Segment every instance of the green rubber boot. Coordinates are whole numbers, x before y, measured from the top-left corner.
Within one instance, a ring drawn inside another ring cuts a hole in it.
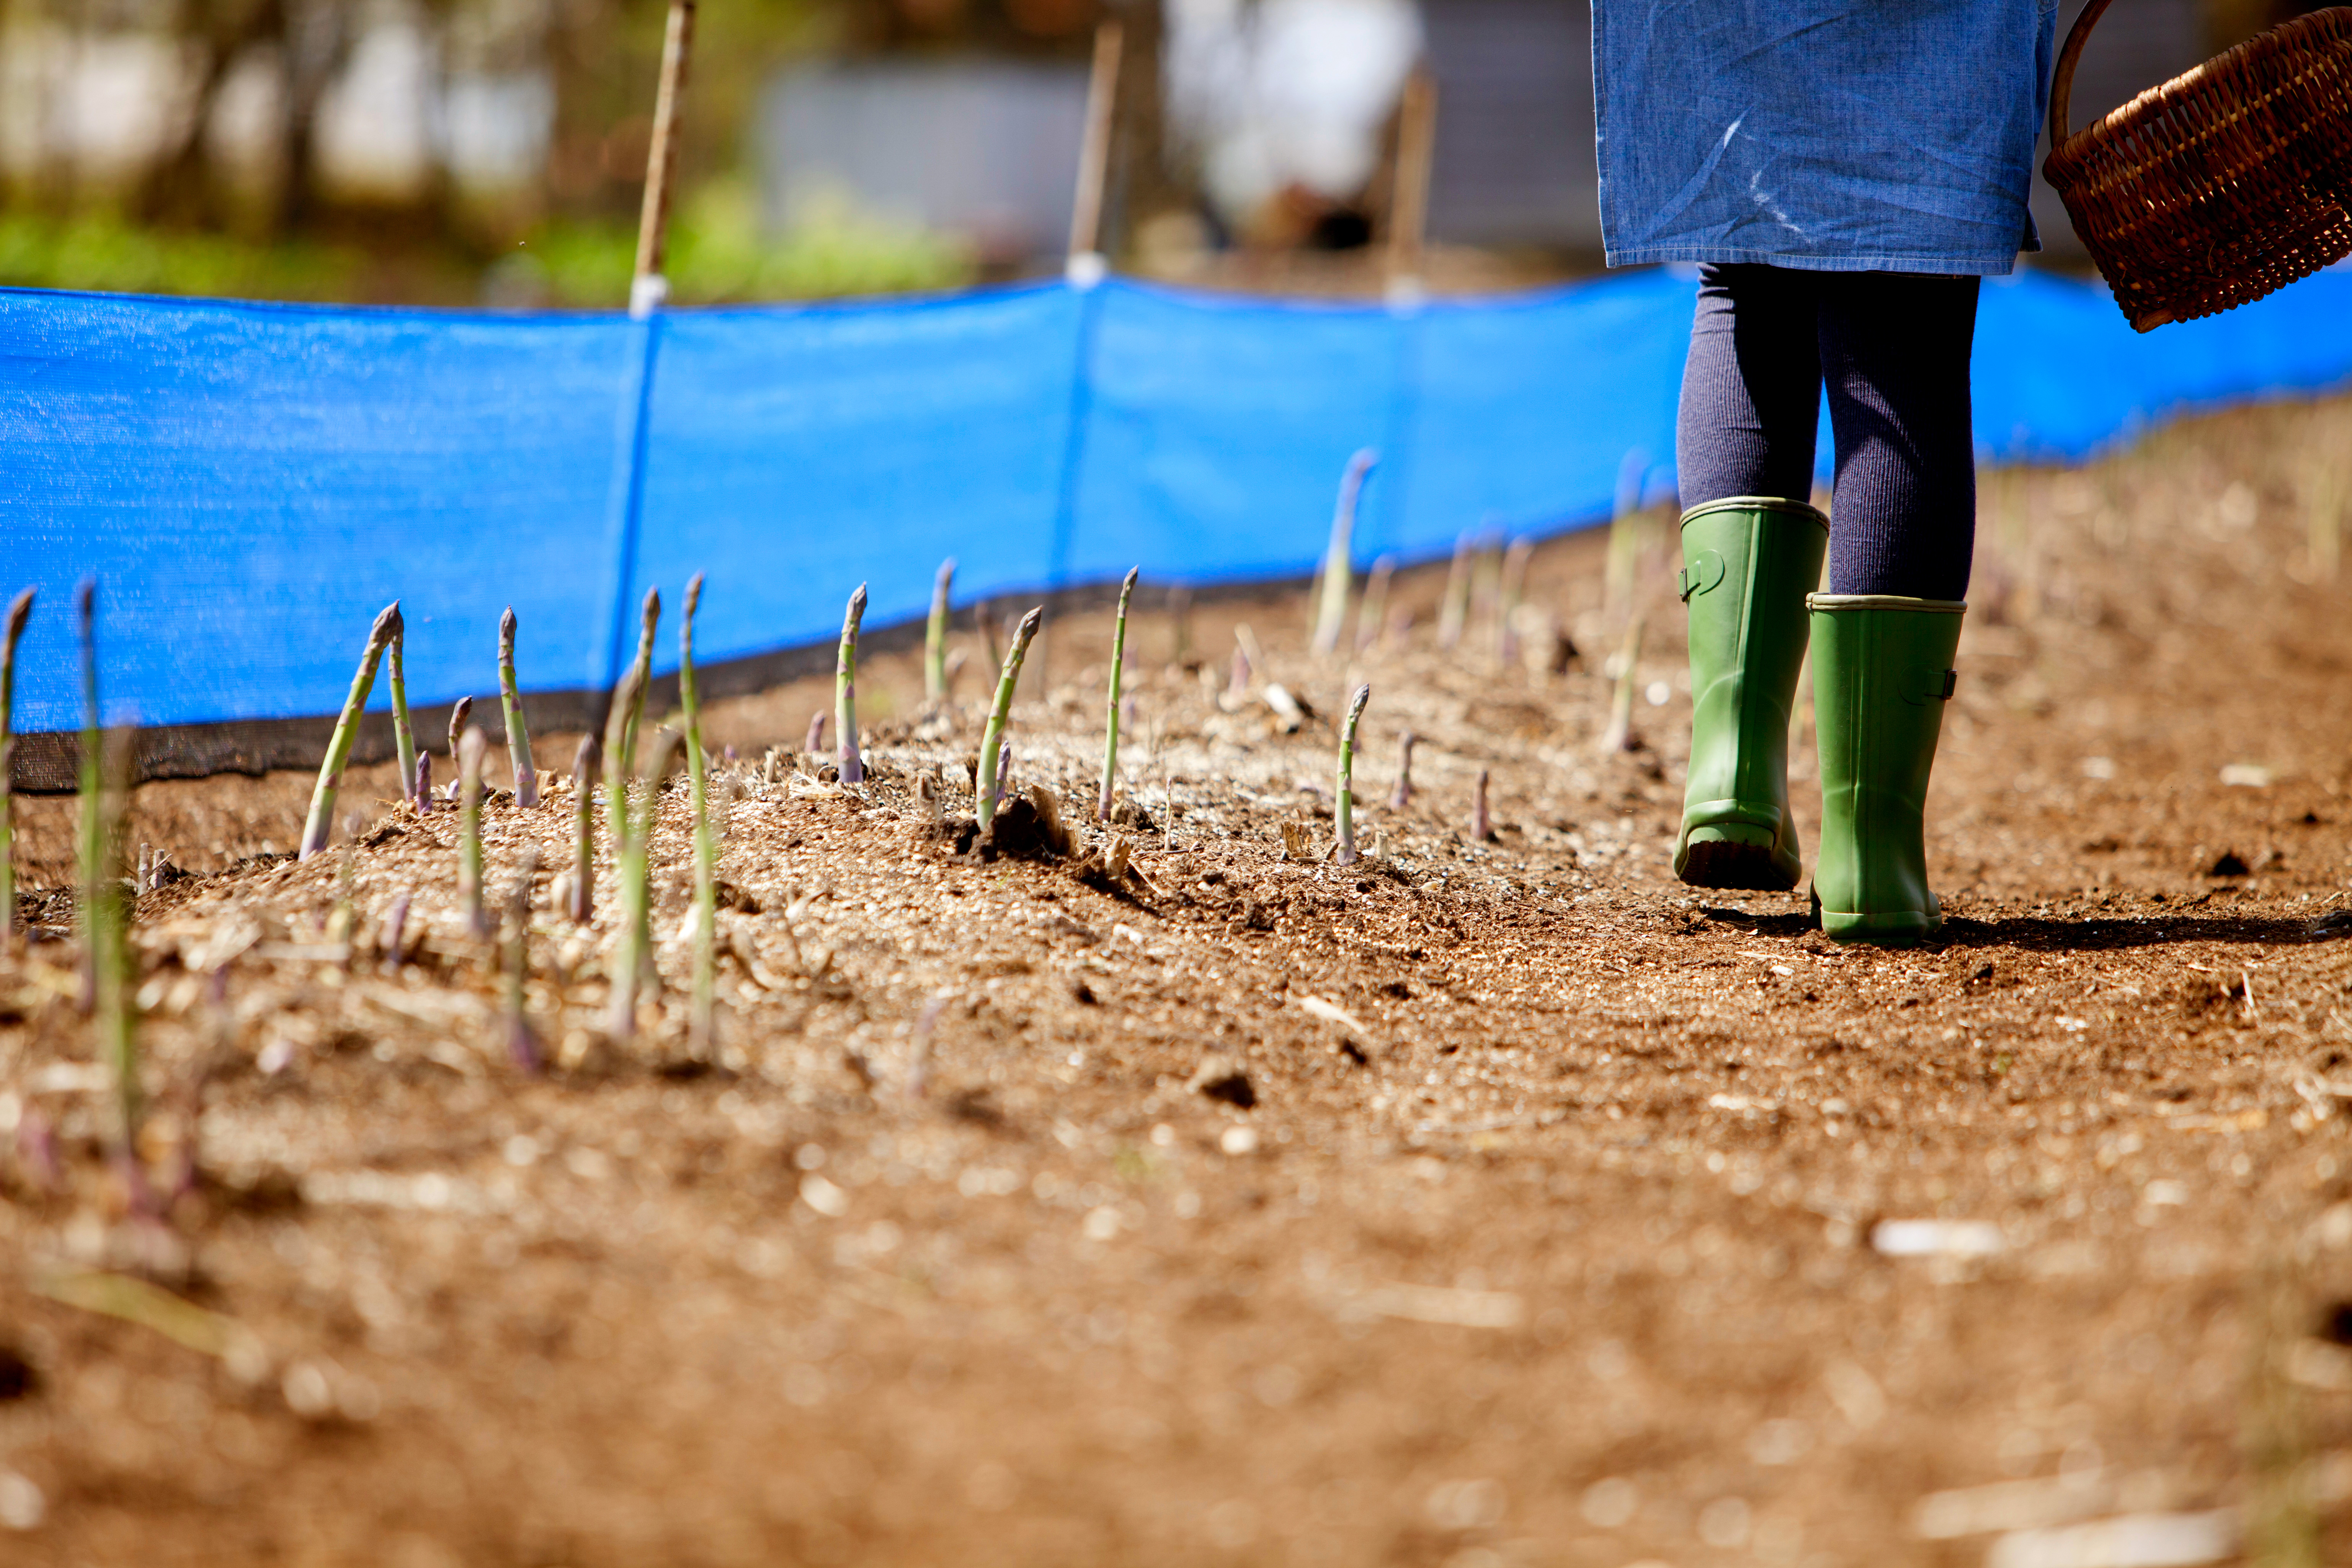
[[[1926,879],[1923,812],[1944,709],[1957,680],[1953,666],[1965,610],[1963,603],[1891,596],[1813,594],[1810,598],[1822,798],[1822,842],[1814,873],[1814,906],[1825,934],[1838,942],[1908,946],[1941,923],[1940,907]]]
[[[1806,502],[1741,496],[1693,508],[1682,520],[1682,592],[1688,612],[1693,702],[1693,731],[1685,809],[1675,847],[1675,874],[1687,885],[1720,889],[1789,890],[1801,874],[1800,845],[1788,803],[1787,752],[1791,710],[1809,637],[1805,596],[1819,583],[1828,534],[1828,520]]]

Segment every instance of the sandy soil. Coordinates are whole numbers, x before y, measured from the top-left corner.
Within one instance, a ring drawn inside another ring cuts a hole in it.
[[[828,690],[791,688],[719,710],[728,910],[719,1059],[688,1052],[685,793],[666,796],[656,871],[665,995],[633,1044],[603,1037],[611,884],[584,933],[534,892],[526,1012],[556,1064],[532,1076],[509,1061],[495,953],[459,923],[453,815],[388,806],[389,770],[353,775],[362,848],[292,864],[307,781],[288,775],[143,787],[132,831],[190,874],[139,900],[151,1160],[163,1171],[192,1147],[200,1174],[161,1233],[124,1222],[69,933],[68,801],[22,801],[35,944],[1,966],[0,1560],[28,1563],[911,1563],[1946,1564],[2104,1562],[2066,1529],[2114,1518],[2220,1561],[2352,1561],[2352,949],[2334,942],[2352,831],[2346,593],[2305,532],[2312,500],[2352,450],[2352,404],[2196,420],[2088,470],[1988,477],[1976,593],[1936,783],[1930,858],[1951,922],[1916,952],[1839,951],[1807,928],[1802,898],[1696,894],[1669,875],[1687,706],[1662,528],[1613,605],[1601,536],[1542,548],[1528,591],[1583,650],[1564,674],[1498,665],[1486,624],[1449,654],[1429,634],[1444,568],[1399,580],[1416,629],[1348,665],[1307,654],[1299,595],[1200,606],[1190,624],[1207,677],[1171,662],[1175,626],[1149,589],[1133,621],[1123,782],[1137,879],[1083,881],[1067,863],[963,858],[929,832],[912,780],[937,764],[961,813],[977,711],[920,721],[915,665],[882,659],[866,674],[874,783],[844,791],[792,752]],[[1052,784],[1076,823],[1099,755],[1108,619],[1063,624],[1016,716],[1017,781]],[[1357,679],[1374,687],[1357,776],[1368,862],[1329,865],[1334,714]],[[568,863],[568,784],[541,810],[488,812],[490,886],[508,889],[525,845]],[[1235,619],[1317,717],[1286,735],[1260,690],[1224,695]],[[1614,685],[1602,667],[1637,607],[1650,628],[1633,678],[1635,749],[1601,751]],[[406,892],[422,942],[397,970],[376,950],[383,912]],[[346,863],[362,939],[347,955],[322,936]],[[1419,735],[1411,805],[1387,805],[1404,730]],[[1470,837],[1471,791],[1490,772],[1494,841]]]

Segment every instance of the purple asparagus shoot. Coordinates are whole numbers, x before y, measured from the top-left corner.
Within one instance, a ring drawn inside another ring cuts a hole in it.
[[[13,943],[16,922],[16,901],[13,855],[12,787],[13,696],[16,651],[35,599],[35,590],[26,587],[10,603],[5,620],[5,641],[0,641],[0,952],[5,952]]]
[[[516,801],[520,807],[534,807],[540,804],[540,790],[515,673],[514,650],[518,621],[510,605],[503,613],[499,631],[499,662],[501,702]]]
[[[415,811],[420,815],[428,814],[434,809],[431,779],[432,771],[429,752],[423,752],[416,757],[415,766],[413,803]]]
[[[568,914],[576,924],[586,925],[593,921],[594,880],[594,784],[601,757],[601,744],[593,732],[583,736],[576,754],[572,780],[574,820],[575,858]]]
[[[856,702],[856,679],[859,626],[867,601],[867,586],[861,583],[850,596],[845,611],[837,659],[835,700],[839,780],[844,784],[863,783],[864,771],[858,749]]]
[[[1352,584],[1351,569],[1352,531],[1362,485],[1377,460],[1378,453],[1370,447],[1359,450],[1350,458],[1342,478],[1322,574],[1322,598],[1314,631],[1313,647],[1316,653],[1326,656],[1338,650],[1343,631],[1347,605]]]
[[[716,889],[719,845],[710,824],[708,766],[700,729],[698,692],[694,664],[693,630],[704,577],[698,573],[688,584],[681,620],[679,679],[689,775],[696,890],[694,972],[690,1019],[691,1051],[697,1060],[710,1060],[716,1052]]]
[[[459,742],[473,705],[473,699],[469,696],[461,699],[452,707],[447,733],[447,752],[451,766],[450,797],[454,805],[457,797],[459,769]]]
[[[1481,768],[1475,789],[1471,823],[1471,838],[1476,842],[1487,842],[1494,838],[1489,810],[1489,770]]]
[[[1399,772],[1390,802],[1391,809],[1401,811],[1409,808],[1412,796],[1411,772],[1412,752],[1417,738],[1413,732],[1407,731],[1401,736]]]
[[[1244,650],[1237,644],[1232,655],[1227,695],[1237,700],[1246,695],[1252,673],[1250,663]]]
[[[324,849],[332,832],[334,799],[383,655],[402,626],[397,600],[381,611],[373,626],[314,788],[299,854],[304,860]]]
[[[1118,603],[1108,679],[1106,749],[1098,797],[1098,821],[1109,822],[1112,809],[1120,722],[1124,648],[1129,602],[1139,574],[1139,566],[1131,568],[1123,580]]]
[[[468,726],[459,739],[460,803],[458,894],[467,933],[478,939],[491,934],[484,902],[484,871],[480,826],[483,760],[488,743],[479,727]]]
[[[387,972],[398,970],[403,962],[406,923],[413,898],[409,892],[404,891],[395,896],[387,911],[383,923],[380,944],[383,956],[383,966]]]
[[[1352,766],[1360,719],[1371,696],[1369,684],[1360,685],[1351,697],[1340,737],[1334,808],[1336,830],[1334,862],[1342,866],[1353,864],[1358,858],[1353,822]]]
[[[812,714],[803,748],[804,752],[813,757],[820,753],[824,747],[827,716],[822,710]]]
[[[976,793],[978,826],[984,831],[992,819],[1002,790],[1000,770],[1003,764],[1003,738],[1015,689],[1026,653],[1043,621],[1043,605],[1033,608],[1022,619],[1005,656],[992,710],[983,733]]]

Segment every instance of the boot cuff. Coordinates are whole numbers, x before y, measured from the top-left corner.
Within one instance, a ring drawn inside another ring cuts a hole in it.
[[[1808,610],[1828,613],[1843,611],[1895,611],[1958,615],[1964,614],[1967,606],[1965,601],[1947,601],[1884,595],[1843,595],[1814,593],[1807,595]]]
[[[1830,526],[1828,517],[1808,502],[1775,497],[1745,497],[1734,496],[1705,502],[1685,510],[1679,521],[1684,527],[1704,515],[1725,511],[1754,512],[1759,511],[1782,512],[1809,520],[1826,533]]]

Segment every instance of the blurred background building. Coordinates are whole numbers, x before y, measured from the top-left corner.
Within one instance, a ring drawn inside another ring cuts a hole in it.
[[[1196,282],[1360,293],[1376,288],[1393,184],[1399,97],[1417,65],[1435,82],[1439,108],[1429,211],[1431,283],[1461,288],[1568,276],[1598,266],[1589,11],[1583,0],[705,0],[689,89],[672,280],[688,301],[937,288],[1053,268],[1066,237],[1094,28],[1115,13],[1127,31],[1104,239],[1118,266]],[[0,0],[0,282],[309,298],[609,306],[624,299],[664,13],[663,0]],[[2135,0],[2104,23],[2077,79],[2078,121],[2296,10],[2300,0]],[[2044,189],[2035,209],[2054,265],[2081,260],[2063,210]]]

